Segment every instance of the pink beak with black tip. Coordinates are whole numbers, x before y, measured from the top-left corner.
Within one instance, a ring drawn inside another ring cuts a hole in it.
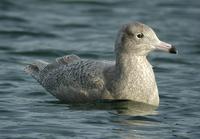
[[[159,43],[155,45],[156,50],[158,50],[168,52],[173,54],[177,54],[178,52],[175,47],[168,43],[161,41]]]

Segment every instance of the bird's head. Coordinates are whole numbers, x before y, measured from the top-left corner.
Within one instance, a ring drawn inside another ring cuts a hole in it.
[[[130,23],[123,26],[118,35],[115,47],[116,52],[119,53],[124,53],[133,55],[144,56],[148,54],[150,52],[154,50],[159,50],[167,52],[176,54],[177,52],[176,48],[174,47],[170,44],[159,40],[153,29],[146,25],[138,22],[134,23]]]

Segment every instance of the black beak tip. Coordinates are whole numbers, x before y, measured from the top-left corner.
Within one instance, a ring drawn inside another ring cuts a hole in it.
[[[174,46],[172,46],[169,51],[169,53],[176,54],[178,54],[178,52]]]

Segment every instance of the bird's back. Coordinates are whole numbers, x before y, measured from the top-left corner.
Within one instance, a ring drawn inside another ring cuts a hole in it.
[[[78,101],[85,101],[85,99],[90,100],[100,99],[104,95],[105,87],[105,83],[104,70],[109,64],[103,62],[91,60],[87,60],[81,59],[82,60],[77,60],[68,64],[62,65],[64,64],[58,65],[50,65],[45,67],[39,74],[39,81],[42,86],[48,91],[58,98],[65,101],[75,101],[74,98]]]

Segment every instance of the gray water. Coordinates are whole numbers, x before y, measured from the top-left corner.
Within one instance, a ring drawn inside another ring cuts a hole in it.
[[[50,0],[0,0],[0,139],[21,139],[25,138],[44,139],[86,138],[107,139],[170,139],[175,138],[184,139],[193,138],[197,139],[200,135],[200,76],[199,72],[200,64],[200,31],[199,27],[200,19],[200,0],[145,0]],[[129,102],[99,102],[91,104],[63,104],[49,94],[33,79],[23,72],[23,68],[26,64],[31,62],[36,59],[40,59],[51,61],[57,57],[73,53],[85,58],[97,59],[114,60],[113,46],[117,32],[121,25],[131,21],[140,21],[154,28],[161,40],[174,44],[179,51],[179,55],[173,55],[155,52],[151,54],[150,61],[154,67],[160,95],[160,106],[155,110],[151,107]]]

